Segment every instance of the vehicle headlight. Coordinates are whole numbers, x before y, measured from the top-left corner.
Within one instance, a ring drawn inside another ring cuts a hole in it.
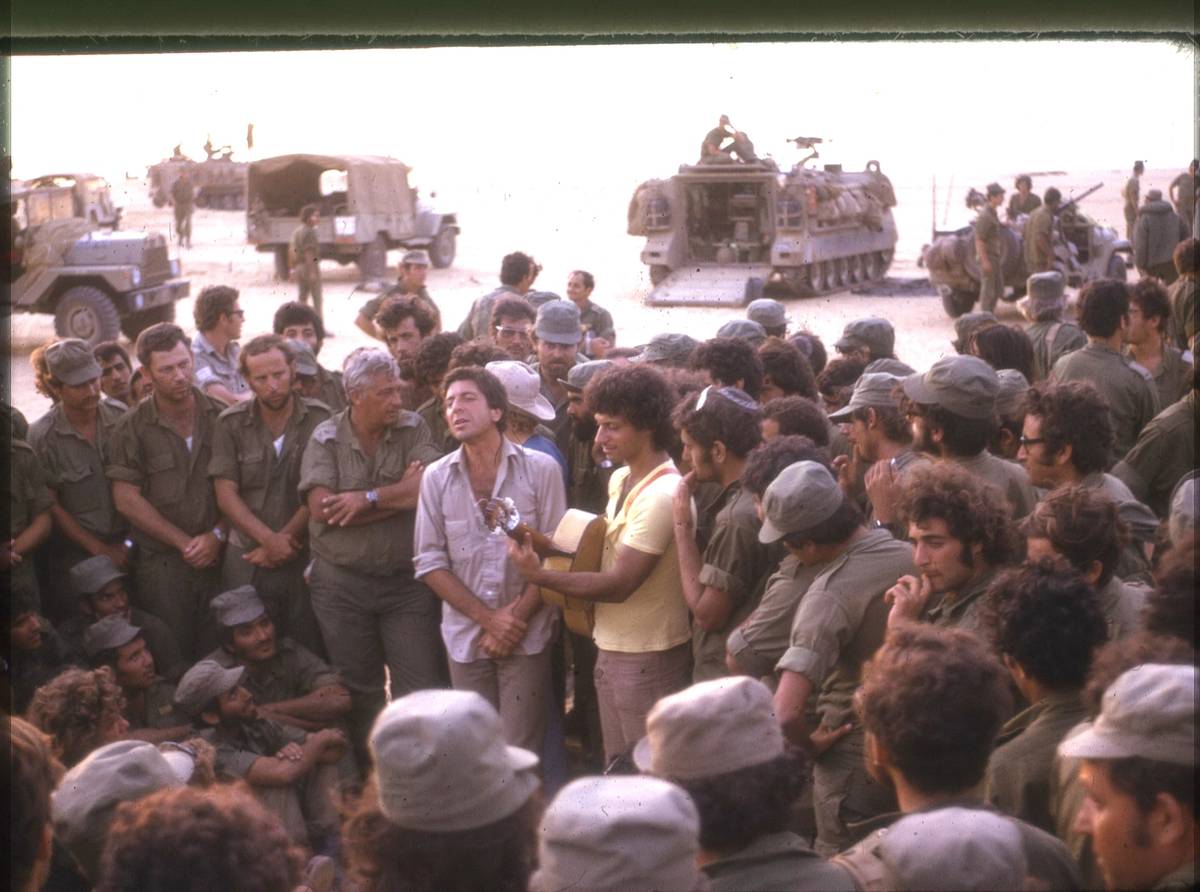
[[[142,282],[142,275],[140,269],[135,267],[130,274],[132,285],[136,287]]]
[[[180,274],[180,263],[178,259],[173,259],[169,261],[169,268],[171,277],[178,277]]]

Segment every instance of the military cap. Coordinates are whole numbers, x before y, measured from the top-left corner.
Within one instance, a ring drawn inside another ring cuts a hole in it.
[[[716,334],[717,337],[737,338],[745,340],[755,347],[761,344],[767,337],[764,327],[758,322],[748,319],[733,319],[720,326]]]
[[[984,419],[993,416],[999,384],[996,373],[988,363],[975,356],[959,355],[938,360],[928,371],[911,375],[902,381],[904,393],[915,402],[928,405],[936,405],[965,418]]]
[[[79,385],[101,377],[102,371],[91,350],[84,341],[77,339],[65,339],[51,344],[46,350],[44,355],[48,370],[53,378],[65,385],[72,386]]]
[[[765,329],[786,327],[789,322],[784,305],[778,301],[770,298],[760,298],[751,302],[747,307],[746,314],[747,318],[758,323]]]
[[[925,892],[959,892],[963,890],[987,890],[997,892],[1019,892],[1025,888],[1027,865],[1021,833],[1012,818],[980,808],[949,807],[906,815],[888,829],[879,844],[879,856],[890,878],[885,888],[901,891],[914,890]]]
[[[780,724],[774,713],[772,693],[761,681],[743,675],[697,683],[681,692],[659,699],[647,717],[647,733],[633,750],[634,761],[639,769],[659,777],[684,781],[723,774],[768,762],[784,753],[784,741]]]
[[[402,257],[400,262],[404,265],[420,265],[429,266],[431,263],[429,255],[424,249],[414,249],[407,251]]]
[[[1032,303],[1041,307],[1058,305],[1063,302],[1065,294],[1065,279],[1060,272],[1051,270],[1034,274],[1028,277],[1026,285],[1028,295]]]
[[[899,400],[893,396],[893,392],[902,379],[898,376],[879,372],[868,373],[864,372],[856,382],[850,399],[846,406],[828,416],[829,420],[833,422],[850,421],[854,410],[862,408],[896,408]]]
[[[230,628],[254,621],[266,612],[265,605],[253,585],[243,585],[222,593],[212,599],[211,608],[218,623],[222,626]]]
[[[530,291],[525,296],[525,300],[536,309],[541,307],[542,305],[550,302],[563,300],[560,295],[554,292],[546,291]]]
[[[296,339],[288,339],[287,343],[292,352],[294,369],[298,375],[315,376],[319,374],[319,367],[315,356],[308,342]]]
[[[842,335],[835,343],[835,348],[842,352],[866,346],[874,356],[888,357],[894,350],[895,334],[894,328],[889,321],[880,317],[868,317],[850,321],[844,328]]]
[[[763,497],[764,520],[759,532],[759,542],[770,544],[778,541],[790,533],[812,529],[830,518],[844,501],[844,494],[838,483],[824,466],[812,461],[801,461],[788,466],[768,486]]]
[[[375,767],[381,811],[399,827],[436,832],[455,832],[486,826],[512,814],[526,802],[540,784],[535,769],[539,761],[535,753],[505,744],[500,716],[479,693],[456,690],[422,690],[397,699],[381,712],[370,733],[369,746]]]
[[[1006,190],[998,183],[992,182],[987,185],[986,190],[986,194],[990,197],[996,195],[1004,195]]]
[[[99,620],[88,627],[83,634],[83,646],[86,656],[90,659],[107,650],[126,645],[140,634],[141,629],[133,625],[122,615],[114,614]]]
[[[112,580],[125,578],[127,574],[121,571],[107,555],[98,555],[79,562],[72,567],[69,574],[72,586],[77,595],[84,596],[98,593]]]
[[[98,748],[65,774],[51,797],[51,809],[56,837],[74,858],[87,878],[94,882],[98,880],[101,855],[114,812],[120,803],[140,800],[158,790],[182,785],[156,746],[143,741],[122,740]]]
[[[579,309],[573,302],[555,298],[539,306],[536,317],[535,332],[539,340],[555,344],[572,345],[578,344],[581,337],[581,318]]]
[[[956,319],[954,323],[956,338],[953,345],[958,353],[963,353],[967,352],[972,334],[984,328],[999,323],[994,313],[987,311],[978,311],[964,314]]]
[[[557,892],[568,889],[578,892],[623,889],[693,890],[703,888],[703,878],[697,866],[699,817],[692,799],[678,786],[657,778],[645,776],[582,777],[561,789],[543,816],[539,842],[539,866],[529,883],[530,892]]]
[[[997,372],[998,388],[995,405],[996,413],[1003,418],[1013,417],[1019,413],[1023,405],[1026,394],[1030,386],[1028,381],[1020,371],[1013,369],[1004,369]]]
[[[1149,203],[1150,202],[1161,201],[1163,197],[1163,192],[1159,189],[1151,189],[1147,191],[1145,202]]]
[[[615,365],[612,360],[594,360],[584,363],[580,363],[570,368],[566,379],[558,379],[561,384],[574,391],[582,391],[595,375]]]
[[[240,666],[227,669],[212,660],[201,660],[184,674],[177,685],[174,697],[175,705],[191,718],[198,715],[203,708],[215,698],[231,690],[239,684],[244,672],[244,667]]]
[[[1151,761],[1194,766],[1196,755],[1196,688],[1197,670],[1195,666],[1146,664],[1137,666],[1121,675],[1103,694],[1100,714],[1087,729],[1063,741],[1058,747],[1062,757],[1100,760],[1113,760],[1137,757]]]
[[[665,333],[654,336],[639,354],[631,358],[631,362],[664,363],[662,364],[686,366],[692,353],[700,343],[686,334]]]
[[[864,369],[864,373],[880,373],[889,374],[898,377],[903,377],[916,372],[911,366],[895,358],[883,357],[871,361]]]

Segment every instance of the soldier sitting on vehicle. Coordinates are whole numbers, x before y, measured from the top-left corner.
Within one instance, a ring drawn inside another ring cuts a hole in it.
[[[703,140],[700,156],[700,163],[728,163],[732,160],[728,153],[732,149],[732,145],[722,148],[725,141],[734,135],[728,116],[721,114],[718,126],[708,132]]]

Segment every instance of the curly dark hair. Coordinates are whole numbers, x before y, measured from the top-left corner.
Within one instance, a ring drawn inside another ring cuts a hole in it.
[[[1007,673],[979,636],[961,629],[945,629],[922,623],[908,623],[889,631],[883,644],[863,669],[863,683],[855,697],[865,728],[887,752],[890,762],[909,784],[924,793],[956,793],[969,790],[982,780],[994,741],[1012,708]]]
[[[802,793],[805,782],[806,757],[800,749],[790,747],[785,753],[769,761],[723,774],[691,780],[671,779],[688,793],[696,806],[700,820],[700,846],[707,851],[732,851],[739,850],[760,837],[788,829],[792,806]]]
[[[739,386],[756,401],[760,396],[763,372],[763,364],[751,344],[741,338],[715,337],[700,344],[693,352],[690,359],[691,369],[708,371],[715,384],[729,386]]]
[[[514,286],[528,275],[536,263],[532,257],[520,251],[505,255],[502,261],[499,277],[502,284]]]
[[[435,388],[448,370],[454,350],[466,341],[455,332],[443,332],[423,339],[414,358],[414,377],[418,386]]]
[[[1082,701],[1090,719],[1099,715],[1104,692],[1124,673],[1138,666],[1146,664],[1179,665],[1196,665],[1200,654],[1195,647],[1177,636],[1157,634],[1145,629],[1139,629],[1126,637],[1111,641],[1099,649],[1093,658],[1083,690]]]
[[[802,435],[810,439],[818,446],[828,447],[830,440],[830,424],[824,411],[813,401],[802,396],[789,396],[771,400],[764,404],[762,411],[762,418],[774,420],[778,427],[780,436]]]
[[[838,357],[831,360],[817,376],[816,382],[819,392],[828,399],[843,407],[849,400],[855,384],[868,364],[859,359],[850,357]]]
[[[169,352],[179,343],[184,343],[190,350],[191,342],[180,327],[174,323],[162,322],[150,326],[142,331],[138,336],[136,341],[135,350],[139,362],[142,367],[149,369],[151,356],[153,352]]]
[[[132,367],[131,359],[127,350],[122,345],[115,341],[106,341],[98,344],[93,349],[93,355],[98,362],[108,361],[117,356],[121,357],[124,361],[126,365]]]
[[[104,736],[116,721],[120,719],[125,706],[125,697],[109,667],[87,670],[71,667],[37,689],[26,712],[26,719],[51,737],[55,754],[66,767],[73,767],[94,749],[106,742]]]
[[[703,407],[696,410],[699,394],[690,394],[679,401],[674,410],[672,420],[677,430],[684,431],[707,452],[719,440],[735,457],[744,458],[762,442],[760,428],[761,412],[756,409],[746,409],[725,398],[715,388],[710,391]]]
[[[322,319],[311,306],[295,301],[290,301],[281,305],[276,311],[273,318],[273,330],[275,334],[282,335],[285,329],[290,326],[312,325],[316,334],[319,344],[323,343],[326,333]]]
[[[443,381],[441,396],[444,403],[449,386],[458,381],[473,381],[484,397],[489,409],[500,409],[502,413],[496,425],[499,432],[503,433],[507,428],[509,404],[504,386],[497,377],[485,369],[475,366],[462,366],[449,370]]]
[[[1033,511],[1022,523],[1021,530],[1027,538],[1047,539],[1055,551],[1085,575],[1093,561],[1100,561],[1102,568],[1097,587],[1105,586],[1113,575],[1121,552],[1129,540],[1129,529],[1112,499],[1100,490],[1070,484],[1051,491],[1035,507]]]
[[[222,315],[231,315],[235,304],[239,297],[239,291],[233,287],[221,285],[206,286],[196,298],[193,308],[193,319],[198,331],[203,332],[211,329],[218,324]]]
[[[768,376],[772,383],[783,390],[786,395],[796,395],[815,400],[818,395],[814,373],[808,360],[795,345],[778,337],[769,337],[758,347],[758,354],[763,370],[764,381]]]
[[[302,857],[276,818],[260,805],[243,785],[199,789],[190,786],[160,790],[137,801],[122,803],[116,810],[101,860],[101,877],[95,892],[204,892],[219,889],[235,892],[289,892],[299,881]]]
[[[1131,290],[1130,303],[1139,307],[1144,318],[1157,321],[1155,325],[1161,335],[1165,335],[1172,314],[1171,301],[1166,288],[1157,278],[1144,278],[1134,284]]]
[[[809,437],[792,435],[779,437],[770,443],[761,446],[750,453],[742,477],[742,487],[761,499],[770,483],[787,467],[801,461],[815,461],[833,472],[827,451],[819,447]]]
[[[495,302],[489,322],[491,328],[498,327],[502,319],[525,319],[532,323],[536,322],[537,310],[524,298],[511,293],[502,297]]]
[[[1195,551],[1191,549],[1182,552],[1173,551],[1157,571],[1158,586],[1148,594],[1143,616],[1143,625],[1147,630],[1156,634],[1178,636],[1196,647],[1197,641],[1197,631],[1195,619],[1196,586]]]
[[[808,361],[814,376],[820,375],[826,365],[827,359],[827,352],[820,337],[806,329],[802,329],[788,337],[788,342],[794,345]]]
[[[1059,690],[1078,690],[1084,685],[1094,652],[1108,640],[1107,625],[1095,591],[1078,572],[1056,559],[1044,559],[1003,573],[990,586],[986,596],[986,621],[999,652],[1012,658],[1028,676],[1049,688]]]
[[[344,852],[350,871],[364,892],[524,892],[535,861],[537,821],[541,810],[541,796],[536,793],[515,813],[485,826],[457,832],[426,832],[399,827],[390,821],[380,810],[376,780],[371,778],[359,799],[344,806],[342,833]]]
[[[381,329],[389,329],[398,327],[407,319],[412,318],[416,327],[422,338],[429,336],[435,327],[435,319],[424,306],[424,302],[419,303],[410,295],[404,295],[397,287],[385,292],[383,301],[373,321]]]
[[[1028,389],[1025,398],[1025,412],[1040,419],[1040,434],[1046,454],[1051,457],[1067,446],[1071,446],[1071,464],[1083,475],[1105,470],[1115,439],[1108,401],[1090,381],[1079,380],[1060,383],[1041,382]]]
[[[921,524],[931,519],[943,519],[952,537],[962,542],[964,549],[963,560],[970,565],[970,546],[981,544],[983,560],[994,567],[1011,563],[1019,558],[1021,542],[1017,529],[1011,519],[1005,497],[999,489],[953,463],[937,462],[915,468],[905,477],[899,507],[901,521],[904,525]]]
[[[494,342],[485,337],[481,337],[458,345],[452,351],[448,368],[452,370],[460,367],[471,366],[485,367],[489,362],[511,360],[511,356],[505,351],[496,346]]]
[[[664,374],[646,363],[632,364],[610,368],[605,374],[591,379],[584,391],[585,411],[592,415],[601,414],[621,417],[635,428],[652,432],[655,449],[670,451],[675,444],[675,434],[670,415],[677,400]]]
[[[1109,338],[1119,329],[1122,318],[1128,314],[1130,302],[1130,288],[1125,282],[1107,278],[1091,281],[1084,285],[1079,294],[1078,300],[1079,312],[1079,325],[1088,336],[1100,338]]]
[[[979,329],[971,338],[972,353],[985,361],[995,370],[1014,369],[1022,373],[1027,381],[1033,379],[1034,351],[1032,342],[1024,330],[1012,325],[998,324]]]
[[[4,752],[10,757],[10,855],[10,875],[13,889],[20,890],[26,887],[33,873],[36,856],[41,846],[44,830],[51,821],[50,797],[62,777],[64,769],[51,750],[51,742],[45,734],[19,717],[12,717],[5,722]]]
[[[1194,237],[1183,240],[1173,250],[1173,262],[1180,275],[1194,274],[1200,266],[1200,242]]]

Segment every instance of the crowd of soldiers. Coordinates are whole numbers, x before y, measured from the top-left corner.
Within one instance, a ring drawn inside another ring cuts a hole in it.
[[[324,319],[301,301],[279,306],[270,332],[245,339],[238,291],[217,284],[197,295],[192,335],[170,322],[146,328],[133,348],[59,339],[33,355],[38,384],[54,406],[31,424],[8,406],[12,467],[5,661],[14,795],[15,888],[130,890],[397,890],[1139,889],[1195,887],[1196,239],[1174,250],[1177,281],[1091,281],[1070,306],[1061,273],[1040,271],[1027,282],[1032,322],[1026,329],[981,311],[958,318],[953,352],[921,371],[896,356],[893,324],[877,316],[851,321],[831,350],[766,297],[704,341],[665,331],[634,347],[619,343],[611,313],[592,302],[594,276],[573,271],[564,297],[534,288],[541,265],[520,251],[503,258],[499,287],[476,300],[456,332],[444,331],[422,251],[405,253],[396,284],[360,308],[355,324],[379,345],[355,349],[337,370],[320,365]],[[599,517],[604,539],[589,559],[566,540]]]

